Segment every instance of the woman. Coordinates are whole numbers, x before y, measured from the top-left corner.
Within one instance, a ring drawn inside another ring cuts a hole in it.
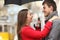
[[[54,17],[52,18],[47,22],[43,31],[37,31],[31,28],[30,24],[32,21],[32,17],[33,17],[29,10],[28,9],[24,9],[20,11],[18,15],[18,27],[17,28],[18,40],[39,40],[37,39],[42,40],[40,39],[44,37],[48,35],[46,34],[48,34],[50,30],[52,25],[52,21],[58,17]]]

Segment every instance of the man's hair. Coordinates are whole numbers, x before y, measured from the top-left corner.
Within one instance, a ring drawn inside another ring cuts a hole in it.
[[[43,1],[42,5],[47,4],[49,8],[51,5],[53,7],[53,11],[56,11],[57,9],[57,7],[55,1],[51,0],[44,0],[44,3]]]

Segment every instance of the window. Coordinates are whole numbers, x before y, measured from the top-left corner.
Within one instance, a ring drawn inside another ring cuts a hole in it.
[[[2,32],[2,25],[0,25],[0,32]]]
[[[8,32],[7,25],[4,25],[4,32]]]
[[[15,34],[15,30],[13,26],[12,29],[12,33]]]

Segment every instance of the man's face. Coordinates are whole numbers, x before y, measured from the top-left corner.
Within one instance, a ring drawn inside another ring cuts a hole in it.
[[[44,16],[46,17],[50,14],[51,8],[47,6],[49,5],[45,4],[44,3],[43,8]]]

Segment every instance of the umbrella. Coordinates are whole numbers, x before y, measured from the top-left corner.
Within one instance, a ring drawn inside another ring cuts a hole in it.
[[[42,0],[5,0],[5,5],[10,4],[15,4],[20,5],[24,4],[35,1],[44,1]]]

